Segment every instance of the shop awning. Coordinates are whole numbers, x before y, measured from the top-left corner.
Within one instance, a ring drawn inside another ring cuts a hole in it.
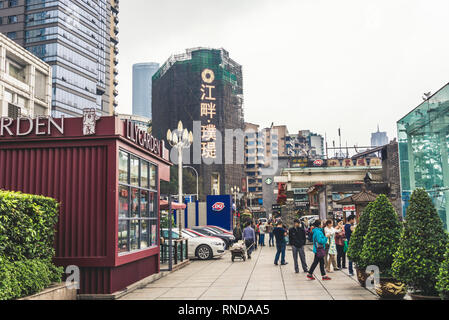
[[[180,204],[176,202],[172,202],[171,205],[172,209],[174,210],[185,209],[186,207],[186,205],[184,204]],[[160,209],[164,210],[168,210],[169,209],[169,205],[167,200],[160,200]]]

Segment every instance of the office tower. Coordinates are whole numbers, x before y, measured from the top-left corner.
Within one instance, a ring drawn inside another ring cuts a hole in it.
[[[114,97],[118,94],[115,88],[117,84],[115,77],[118,73],[116,67],[118,62],[116,58],[118,39],[118,0],[100,0],[96,1],[82,0],[16,0],[12,1],[1,1],[0,12],[2,19],[0,26],[0,31],[52,66],[53,81],[52,88],[52,115],[57,117],[62,115],[69,116],[80,116],[85,108],[95,108],[100,116],[112,114],[116,105]]]
[[[158,63],[141,63],[133,65],[133,107],[132,111],[133,115],[142,116],[146,117],[151,119],[152,115],[152,79],[153,75],[157,72],[160,66]]]
[[[161,139],[166,139],[168,129],[176,129],[180,120],[189,131],[194,131],[194,144],[191,150],[191,163],[199,172],[203,194],[230,194],[230,189],[234,186],[241,186],[244,175],[244,162],[236,164],[236,153],[244,154],[244,145],[238,146],[242,150],[237,150],[236,144],[231,145],[231,150],[225,151],[225,129],[244,131],[243,109],[243,90],[242,67],[230,58],[228,52],[223,49],[195,48],[187,50],[184,54],[174,55],[167,60],[153,77],[152,113],[153,135]],[[225,155],[234,155],[234,164],[225,164]],[[196,161],[194,151],[200,154],[201,158]],[[199,125],[193,130],[194,121]],[[219,139],[218,132],[222,134],[223,139]]]
[[[262,170],[265,163],[265,157],[264,153],[265,147],[265,141],[262,133],[259,129],[259,125],[249,123],[245,123],[245,131],[246,135],[245,140],[245,174],[247,181],[247,192],[253,194],[250,198],[250,207],[257,207],[263,205],[262,178]]]
[[[377,147],[387,145],[389,142],[388,135],[387,137],[387,132],[380,132],[379,125],[378,127],[378,131],[374,133],[372,133],[371,138],[371,146],[373,147]]]

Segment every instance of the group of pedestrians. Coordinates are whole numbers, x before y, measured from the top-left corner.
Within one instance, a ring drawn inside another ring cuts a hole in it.
[[[313,223],[312,233],[313,231],[313,244],[314,260],[311,267],[308,272],[307,278],[311,280],[315,280],[313,273],[319,264],[322,280],[331,280],[331,278],[326,274],[331,272],[330,268],[333,267],[335,271],[346,269],[346,250],[350,240],[351,235],[354,229],[355,216],[350,216],[346,225],[345,226],[341,220],[334,228],[334,223],[331,219],[324,222],[317,220]],[[354,276],[352,261],[349,260],[349,275]]]
[[[260,221],[256,222],[247,222],[242,232],[238,225],[234,231],[235,240],[244,240],[247,251],[248,259],[251,259],[251,254],[260,246],[265,246],[265,234],[269,235],[268,246],[276,246],[276,253],[274,260],[274,265],[287,265],[288,263],[285,259],[285,255],[287,243],[291,245],[295,272],[299,274],[299,269],[298,256],[300,261],[303,272],[307,274],[307,278],[311,280],[315,280],[313,273],[319,265],[322,280],[332,280],[327,274],[332,272],[331,266],[335,272],[346,268],[346,251],[354,228],[355,216],[350,216],[347,220],[347,224],[345,226],[341,220],[335,225],[333,220],[315,220],[310,228],[314,257],[312,264],[308,269],[304,247],[307,242],[306,231],[309,226],[297,219],[294,220],[294,226],[289,229],[279,220],[270,220],[265,224]],[[354,276],[353,264],[350,259],[348,262],[349,271],[349,275]]]

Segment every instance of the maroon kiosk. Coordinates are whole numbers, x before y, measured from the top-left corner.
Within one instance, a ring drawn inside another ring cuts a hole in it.
[[[61,204],[55,244],[56,254],[55,263],[60,266],[78,265],[80,272],[80,294],[111,294],[119,291],[134,283],[160,271],[159,226],[159,198],[160,179],[168,181],[170,172],[169,154],[163,143],[156,139],[129,120],[122,120],[117,117],[99,117],[87,110],[82,118],[57,118],[45,117],[12,119],[5,117],[0,118],[0,189],[48,196],[57,199]]]

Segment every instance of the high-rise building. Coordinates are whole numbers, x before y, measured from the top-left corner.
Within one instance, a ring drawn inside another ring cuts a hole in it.
[[[321,135],[314,133],[309,130],[302,130],[297,134],[290,134],[286,136],[286,152],[288,156],[297,157],[307,157],[311,159],[317,159],[323,157],[324,153],[324,139]]]
[[[388,135],[387,137],[387,132],[380,132],[379,125],[378,128],[377,132],[371,134],[371,146],[373,147],[377,147],[387,145],[389,142]]]
[[[132,114],[139,116],[143,116],[152,119],[152,79],[153,75],[157,72],[160,66],[158,63],[151,63],[141,63],[133,65],[133,89]]]
[[[288,155],[287,151],[287,138],[289,134],[288,130],[286,125],[276,126],[273,125],[269,128],[265,128],[263,131],[265,142],[265,151],[264,149],[265,157],[265,166],[271,166],[272,162],[270,159]]]
[[[19,115],[32,117],[49,115],[51,110],[51,67],[5,36],[0,33],[0,117],[4,116],[16,119]]]
[[[117,71],[116,66],[118,62],[116,57],[118,40],[118,0],[16,0],[12,1],[1,1],[0,12],[1,20],[0,31],[52,66],[53,81],[52,86],[52,116],[81,116],[83,108],[96,108],[99,115],[105,115],[112,114],[117,103],[114,98],[118,94],[115,88]]]
[[[262,207],[263,203],[262,176],[262,169],[265,163],[265,156],[264,152],[265,148],[265,140],[263,134],[259,129],[259,125],[249,123],[245,123],[245,173],[247,181],[247,192],[253,195],[250,199],[249,207]]]
[[[230,194],[232,186],[241,186],[244,175],[244,161],[237,163],[237,152],[243,155],[244,149],[243,142],[237,151],[237,143],[232,145],[230,150],[225,150],[225,130],[239,130],[242,134],[244,129],[243,110],[243,90],[242,67],[230,58],[228,52],[222,49],[196,48],[189,49],[183,54],[171,56],[161,67],[153,77],[152,110],[153,136],[162,139],[166,139],[168,129],[177,129],[180,119],[186,128],[194,133],[194,144],[191,148],[190,163],[198,170],[201,181],[202,194]],[[233,164],[225,164],[225,157],[233,156]],[[194,130],[194,121],[197,126]]]

